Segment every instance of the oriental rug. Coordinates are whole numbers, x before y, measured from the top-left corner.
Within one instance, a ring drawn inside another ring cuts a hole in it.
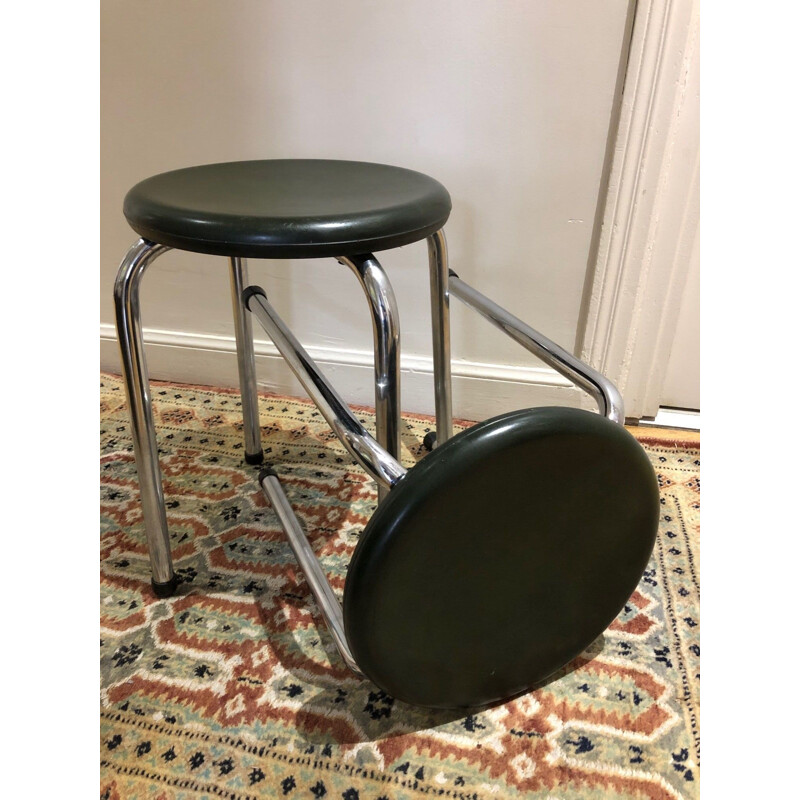
[[[173,556],[180,583],[175,597],[160,601],[152,593],[124,391],[119,377],[101,376],[101,797],[105,800],[133,798],[325,798],[333,800],[543,798],[696,798],[699,782],[699,438],[692,434],[633,428],[653,462],[661,489],[661,524],[653,556],[639,586],[615,622],[587,651],[536,691],[475,713],[428,711],[403,704],[348,671],[337,654],[276,520],[256,484],[258,469],[244,464],[239,396],[235,391],[153,382],[152,388]],[[266,459],[275,466],[337,593],[342,591],[350,554],[377,501],[374,486],[345,452],[313,405],[306,400],[262,395],[259,402]],[[423,456],[421,438],[433,426],[429,417],[404,416],[402,461],[408,466]],[[369,428],[375,420],[367,408],[355,411]]]

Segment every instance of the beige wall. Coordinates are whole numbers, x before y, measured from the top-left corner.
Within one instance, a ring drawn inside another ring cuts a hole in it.
[[[378,161],[409,167],[432,175],[449,188],[455,206],[446,230],[455,271],[555,340],[574,346],[628,5],[627,0],[434,0],[381,3],[361,0],[278,2],[271,0],[103,0],[102,8],[102,273],[103,363],[114,369],[112,287],[117,265],[134,237],[121,214],[122,198],[132,184],[156,172],[207,162],[255,158],[316,157]],[[222,368],[214,348],[232,338],[225,260],[170,252],[152,266],[143,288],[144,326],[164,332],[149,357],[154,376],[209,382],[229,382],[235,375],[235,362]],[[326,348],[343,394],[352,401],[369,401],[369,383],[356,360],[371,348],[371,328],[355,279],[332,260],[313,262],[250,262],[251,278],[266,287],[274,303],[300,339],[311,348]],[[526,369],[532,360],[462,307],[453,307],[453,352],[457,360],[456,414],[475,416],[538,398],[528,390],[550,379]],[[430,353],[426,247],[420,243],[381,255],[399,298],[405,363],[403,404],[408,410],[432,411],[432,390],[424,373]],[[180,345],[207,336],[209,356],[170,345],[172,333]],[[264,388],[285,388],[282,376],[268,372],[258,374]],[[483,368],[498,381],[471,384]]]

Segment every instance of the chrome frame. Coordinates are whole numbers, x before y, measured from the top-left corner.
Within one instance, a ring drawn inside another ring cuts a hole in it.
[[[249,283],[248,277],[247,262],[244,258],[230,257],[230,278],[235,335],[242,407],[244,436],[245,440],[245,460],[249,463],[254,464],[263,462],[254,351],[251,320],[242,303],[242,292]]]

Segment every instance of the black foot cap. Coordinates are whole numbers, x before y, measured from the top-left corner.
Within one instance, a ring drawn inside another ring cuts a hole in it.
[[[178,584],[178,575],[174,575],[169,581],[161,583],[151,579],[151,583],[154,594],[159,598],[167,598],[173,596]]]
[[[423,445],[429,452],[433,450],[436,442],[436,431],[432,431],[427,433],[423,439]]]
[[[269,476],[273,476],[277,478],[278,476],[276,472],[270,467],[264,467],[260,472],[258,478],[259,483],[262,483],[265,478]]]
[[[262,449],[258,453],[254,454],[245,454],[245,460],[247,464],[254,465],[258,465],[262,463],[264,459],[264,454]]]

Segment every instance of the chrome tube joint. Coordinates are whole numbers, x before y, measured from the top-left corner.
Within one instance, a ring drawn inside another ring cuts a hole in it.
[[[597,402],[600,413],[612,422],[624,425],[624,406],[622,398],[616,386],[604,376],[546,337],[451,273],[449,280],[450,293],[480,314],[490,322],[588,394]]]

